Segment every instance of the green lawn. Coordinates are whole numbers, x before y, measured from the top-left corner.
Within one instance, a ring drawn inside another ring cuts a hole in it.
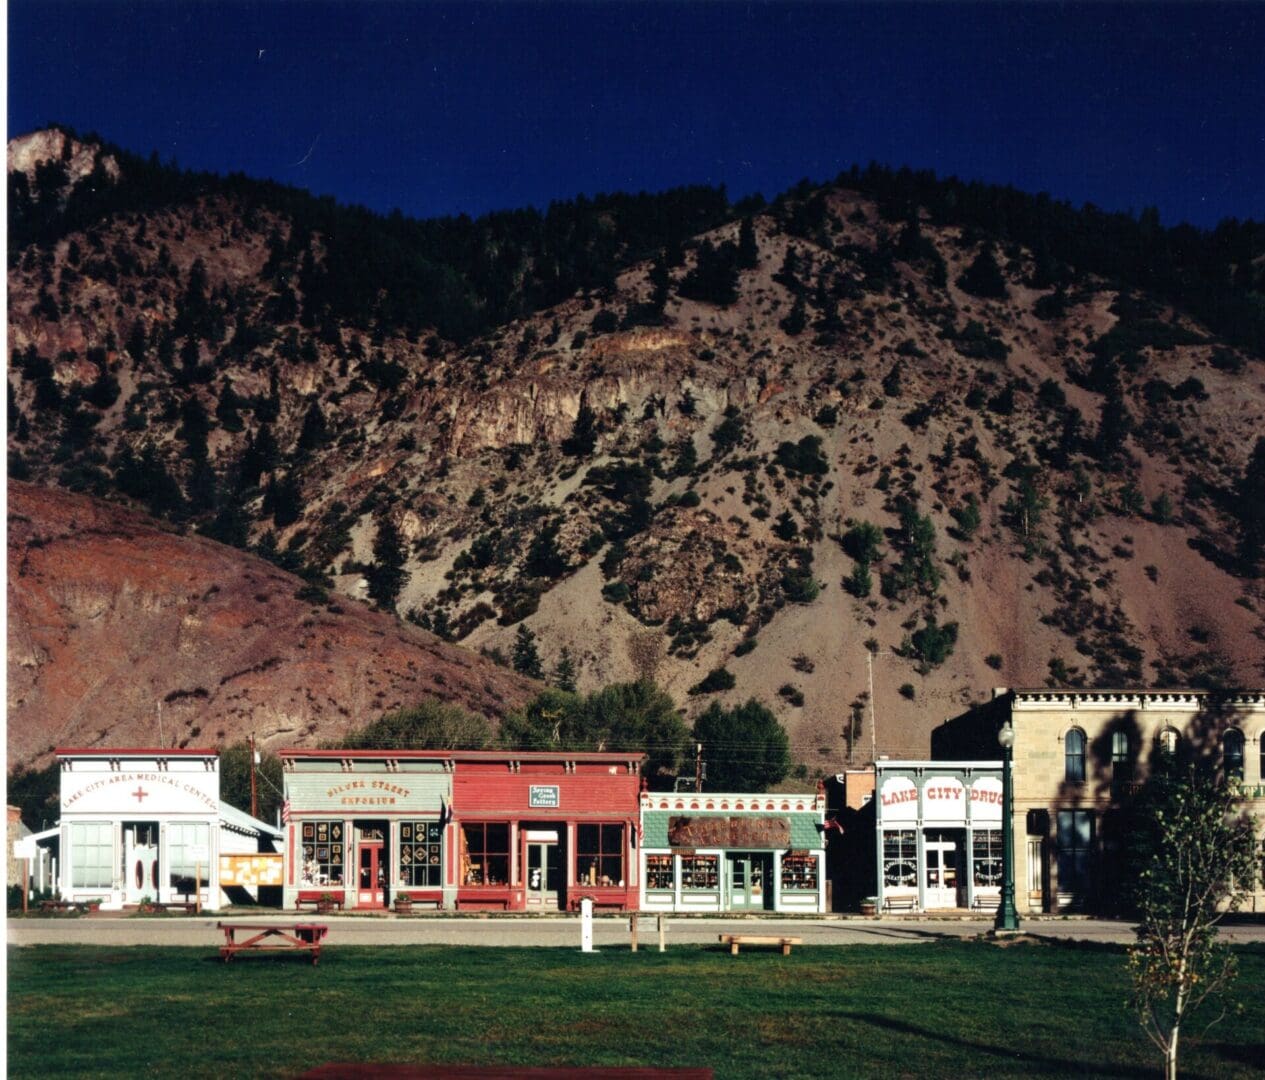
[[[666,953],[605,950],[590,956],[570,950],[438,947],[326,948],[316,969],[296,955],[246,956],[223,966],[211,948],[11,947],[9,953],[9,1073],[10,1077],[175,1075],[219,1077],[289,1075],[329,1061],[438,1062],[481,1064],[712,1066],[719,1078],[845,1076],[908,1077],[1154,1076],[1159,1060],[1126,1008],[1122,950],[1021,944],[1005,948],[982,942],[937,942],[924,945],[805,948],[784,959],[776,950],[745,952],[736,958],[715,949],[677,946]],[[1243,949],[1238,995],[1246,1009],[1183,1053],[1186,1076],[1257,1077],[1265,1053],[1265,948]]]

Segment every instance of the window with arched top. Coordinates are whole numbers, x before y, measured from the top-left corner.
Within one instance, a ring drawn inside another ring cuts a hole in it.
[[[1160,732],[1158,742],[1160,751],[1165,755],[1170,757],[1175,755],[1177,751],[1179,742],[1179,737],[1178,733],[1174,728],[1166,727]]]
[[[1235,729],[1231,729],[1225,732],[1222,741],[1223,765],[1225,776],[1242,781],[1244,777],[1244,759],[1245,741],[1242,732]]]
[[[1133,768],[1131,759],[1128,733],[1120,729],[1112,733],[1112,777],[1114,781],[1124,781],[1131,780],[1133,775]]]
[[[1065,747],[1065,781],[1071,783],[1083,783],[1085,779],[1085,754],[1086,738],[1084,732],[1074,728],[1067,732],[1064,739]]]

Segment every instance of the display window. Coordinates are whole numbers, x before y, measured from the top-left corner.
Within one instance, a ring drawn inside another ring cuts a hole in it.
[[[579,824],[576,830],[576,879],[578,883],[593,886],[617,886],[623,884],[624,824]]]
[[[438,822],[406,821],[399,824],[399,859],[398,878],[401,886],[437,888],[442,887],[442,847],[443,831]]]
[[[690,855],[681,857],[681,884],[683,890],[717,890],[719,882],[718,865],[719,857],[715,855]]]
[[[71,823],[69,833],[72,856],[71,886],[78,888],[110,888],[113,882],[114,828],[111,823]]]
[[[510,851],[510,828],[508,823],[465,823],[461,829],[462,884],[470,886],[503,886],[509,883]]]
[[[818,858],[814,855],[788,854],[783,857],[781,862],[782,886],[783,891],[818,891]]]
[[[670,855],[646,855],[646,889],[651,890],[662,890],[669,891],[674,889],[675,883],[674,856]]]
[[[209,851],[210,836],[209,825],[205,822],[173,822],[168,825],[168,866],[170,886],[180,893],[191,893],[195,887],[195,881],[199,874],[203,882],[207,881],[209,856],[205,855],[200,859],[195,857],[198,849]]]
[[[973,884],[977,887],[997,887],[1001,885],[1002,875],[1002,829],[973,830],[972,843]]]
[[[344,879],[344,827],[342,822],[304,822],[301,827],[302,851],[302,863],[301,884],[305,886],[342,886]]]
[[[888,887],[900,887],[917,888],[917,847],[916,830],[890,830],[883,833],[883,884]]]

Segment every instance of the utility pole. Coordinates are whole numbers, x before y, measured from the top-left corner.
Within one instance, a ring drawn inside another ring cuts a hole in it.
[[[703,745],[700,741],[696,746],[695,792],[701,792],[702,788],[702,753]]]
[[[157,717],[159,736],[158,743],[159,747],[165,749],[165,745],[163,737],[162,714],[162,700],[157,701]]]
[[[875,719],[875,711],[873,671],[873,652],[868,648],[866,648],[871,722],[870,726],[871,734],[872,764],[877,764],[877,759]]]
[[[256,764],[257,758],[255,748],[255,737],[252,732],[249,737],[250,761],[251,810],[251,814],[252,818],[257,818],[258,814],[257,807],[257,797]]]

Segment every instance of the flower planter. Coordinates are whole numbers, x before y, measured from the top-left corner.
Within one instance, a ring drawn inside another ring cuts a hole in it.
[[[866,899],[861,901],[860,906],[860,914],[863,916],[877,916],[877,899]]]
[[[395,899],[394,904],[394,909],[397,914],[406,915],[411,914],[413,909],[413,903],[411,898],[405,897],[400,897]]]
[[[316,906],[316,910],[318,914],[328,914],[334,911],[335,905],[332,900],[318,900]]]

